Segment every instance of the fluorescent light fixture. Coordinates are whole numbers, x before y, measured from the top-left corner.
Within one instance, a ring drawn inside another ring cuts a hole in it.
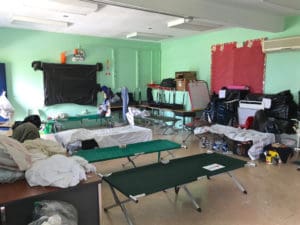
[[[47,10],[65,13],[76,14],[83,15],[87,15],[98,10],[100,6],[96,3],[87,2],[78,0],[24,0],[22,4],[31,8]]]
[[[36,27],[45,26],[50,27],[48,26],[60,28],[65,28],[71,25],[72,24],[64,21],[60,21],[47,19],[35,18],[36,17],[19,16],[13,16],[11,20],[11,24],[26,26]]]
[[[203,31],[213,29],[220,27],[221,27],[221,25],[215,24],[213,24],[206,22],[196,20],[192,17],[188,17],[186,18],[181,18],[168,22],[168,27],[171,28],[175,28],[188,30]]]
[[[283,8],[291,10],[300,10],[300,1],[298,0],[260,0],[264,3],[271,6],[279,8]]]
[[[155,41],[159,41],[165,39],[167,39],[172,37],[174,36],[169,35],[165,35],[152,33],[138,32],[134,32],[129,34],[126,36],[126,38],[131,39],[146,40]]]

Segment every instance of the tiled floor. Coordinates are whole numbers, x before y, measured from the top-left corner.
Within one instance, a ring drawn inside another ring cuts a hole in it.
[[[232,172],[248,191],[247,195],[243,194],[232,181],[229,176],[225,174],[213,177],[210,181],[205,179],[187,185],[189,189],[202,209],[200,213],[195,210],[193,205],[185,192],[181,191],[176,196],[173,190],[156,193],[140,199],[138,204],[131,202],[127,203],[126,207],[133,222],[137,225],[187,225],[191,224],[208,225],[295,225],[300,224],[300,171],[296,171],[296,167],[293,163],[294,158],[289,160],[286,164],[274,165],[267,165],[261,162],[257,162],[257,167],[246,167]],[[102,222],[101,225],[127,225],[126,220],[119,206],[103,213],[101,218]],[[98,172],[107,173],[124,169],[121,164],[127,161],[124,159],[120,159],[97,163]],[[192,137],[188,143],[188,149],[173,151],[177,158],[178,157],[200,153],[206,151],[199,148],[199,139]],[[102,204],[106,206],[114,203],[112,195],[105,181],[102,185]],[[136,161],[138,165],[144,165],[155,161],[157,158],[157,154],[143,155]],[[177,135],[154,136],[154,138],[162,138],[169,139],[180,142],[186,134],[181,132]]]

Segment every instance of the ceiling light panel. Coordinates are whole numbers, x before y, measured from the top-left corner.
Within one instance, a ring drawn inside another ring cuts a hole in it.
[[[29,7],[33,9],[39,9],[52,11],[59,12],[74,14],[83,15],[87,15],[98,10],[100,8],[98,4],[94,3],[86,2],[78,0],[24,0],[23,3],[24,6]]]
[[[203,22],[196,20],[191,17],[187,17],[189,18],[181,18],[168,22],[168,27],[171,28],[175,28],[189,30],[200,31],[204,31],[214,29],[221,27],[221,25],[208,23],[209,22]]]
[[[284,8],[292,10],[300,10],[300,1],[298,0],[260,0],[264,3],[268,4],[268,5],[277,7]]]
[[[165,39],[171,38],[174,36],[168,35],[164,35],[152,33],[138,32],[134,32],[129,34],[125,37],[128,39],[144,40],[153,41],[159,41]]]
[[[47,19],[35,18],[36,17],[19,16],[13,16],[11,19],[11,24],[25,26],[29,26],[34,28],[43,27],[49,27],[65,28],[71,25],[72,24],[64,21],[60,21]]]

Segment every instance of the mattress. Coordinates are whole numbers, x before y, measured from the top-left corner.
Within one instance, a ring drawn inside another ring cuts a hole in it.
[[[59,132],[54,134],[55,140],[68,150],[71,151],[81,148],[81,141],[87,140],[94,139],[97,143],[100,148],[129,144],[141,142],[148,141],[152,140],[152,130],[148,128],[141,127],[128,125],[128,126],[117,127],[113,128],[97,129],[93,130],[81,128],[77,129],[73,129]]]
[[[248,129],[234,128],[234,127],[215,124],[216,125],[199,127],[193,130],[195,135],[199,135],[207,132],[219,134],[222,134],[229,138],[233,140],[242,142],[247,141],[252,141],[253,144],[248,151],[248,154],[251,159],[254,160],[258,159],[260,154],[263,152],[263,147],[267,145],[271,144],[275,142],[275,135],[271,133],[265,133],[254,130]]]

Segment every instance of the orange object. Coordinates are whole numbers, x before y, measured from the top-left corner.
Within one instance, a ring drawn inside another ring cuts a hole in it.
[[[78,48],[74,49],[74,55],[77,55],[78,53],[78,49],[76,49]]]
[[[66,62],[66,52],[62,52],[60,56],[61,64],[65,64]]]

